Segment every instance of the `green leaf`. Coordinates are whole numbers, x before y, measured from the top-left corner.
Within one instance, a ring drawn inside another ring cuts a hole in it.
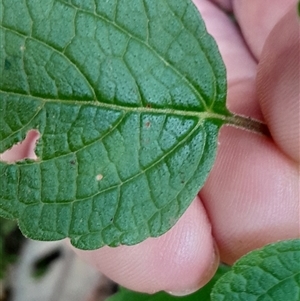
[[[0,106],[1,138],[0,152],[4,152],[18,142],[22,141],[30,130],[37,130],[40,135],[36,148],[37,160],[25,160],[21,162],[0,162],[1,189],[0,214],[7,218],[17,219],[21,230],[28,237],[39,240],[58,240],[69,236],[73,245],[82,249],[95,249],[105,245],[135,244],[149,237],[159,236],[171,228],[187,208],[203,184],[214,162],[219,128],[231,115],[225,107],[226,87],[225,69],[214,40],[207,33],[203,22],[195,6],[188,0],[119,0],[110,1],[89,0],[1,0]]]
[[[252,301],[296,301],[300,300],[300,239],[295,240],[284,241],[269,245],[261,249],[251,252],[239,260],[232,268],[232,270],[222,277],[216,284],[212,293],[212,301],[233,301],[237,300]]]
[[[219,278],[230,270],[229,266],[220,265],[216,273],[212,279],[202,288],[196,292],[190,295],[182,297],[176,297],[168,294],[164,292],[160,292],[152,295],[139,293],[128,290],[124,288],[121,288],[118,293],[117,293],[105,301],[171,301],[175,300],[190,301],[210,301],[210,294],[213,287],[216,282]]]

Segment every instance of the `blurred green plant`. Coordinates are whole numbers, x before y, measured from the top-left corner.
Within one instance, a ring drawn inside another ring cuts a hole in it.
[[[23,236],[19,230],[15,221],[9,220],[0,217],[0,279],[3,279],[5,277],[8,266],[16,261],[18,257],[18,253],[21,245],[24,240]]]

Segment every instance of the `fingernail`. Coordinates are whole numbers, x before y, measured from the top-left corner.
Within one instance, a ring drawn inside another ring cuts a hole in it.
[[[188,289],[183,291],[177,292],[171,291],[167,291],[168,294],[178,297],[180,297],[184,296],[189,295],[199,290],[200,288],[197,287],[196,289],[190,289],[192,290]]]
[[[220,259],[219,253],[217,245],[214,240],[214,244],[213,246],[214,250],[214,254],[213,259],[210,266],[207,271],[203,276],[201,279],[200,283],[198,284],[196,288],[187,289],[180,291],[167,291],[168,294],[179,297],[189,295],[197,291],[204,286],[210,281],[212,277],[215,273],[219,265]]]

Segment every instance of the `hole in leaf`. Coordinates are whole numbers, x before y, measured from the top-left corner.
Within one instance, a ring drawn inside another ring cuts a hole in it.
[[[37,157],[35,153],[35,147],[37,142],[40,137],[40,133],[36,130],[30,130],[27,134],[25,139],[23,141],[16,144],[11,148],[0,154],[0,160],[3,161],[7,162],[12,163],[26,159],[38,160],[37,159]]]
[[[57,249],[46,255],[34,262],[32,274],[32,277],[38,279],[44,276],[49,270],[49,269],[53,263],[59,259],[62,255],[62,253],[60,249]]]

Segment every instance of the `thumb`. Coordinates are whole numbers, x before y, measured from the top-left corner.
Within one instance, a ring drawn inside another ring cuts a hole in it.
[[[296,6],[294,6],[274,27],[267,39],[263,49],[261,59],[258,66],[257,85],[258,96],[262,111],[273,138],[282,151],[297,162],[299,162],[300,148],[299,144],[300,120],[300,24],[300,20],[298,15]]]

